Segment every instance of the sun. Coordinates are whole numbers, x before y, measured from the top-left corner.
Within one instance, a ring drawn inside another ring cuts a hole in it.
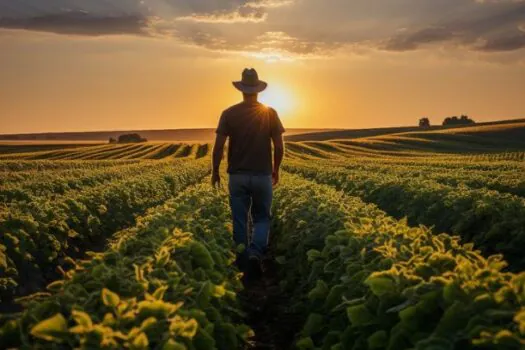
[[[296,107],[296,105],[294,97],[290,90],[281,85],[269,85],[267,89],[261,94],[260,98],[260,102],[275,109],[280,116],[285,116],[293,112]]]

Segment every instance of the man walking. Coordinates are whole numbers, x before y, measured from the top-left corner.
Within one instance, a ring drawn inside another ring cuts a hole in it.
[[[271,219],[272,187],[279,183],[279,170],[284,154],[284,145],[282,135],[285,130],[275,110],[258,102],[258,94],[266,89],[268,83],[259,80],[257,72],[253,69],[245,69],[242,74],[242,80],[233,82],[234,87],[243,93],[243,101],[227,109],[222,113],[216,132],[216,137],[213,153],[213,159],[212,182],[213,186],[220,185],[219,169],[223,154],[225,142],[229,137],[228,156],[228,162],[230,205],[232,211],[234,240],[237,245],[243,244],[247,249],[237,258],[242,269],[247,258],[252,272],[260,274],[262,258],[267,248]],[[253,222],[253,233],[251,242],[248,242],[248,217],[251,213]],[[272,141],[274,148],[273,165],[272,162]]]

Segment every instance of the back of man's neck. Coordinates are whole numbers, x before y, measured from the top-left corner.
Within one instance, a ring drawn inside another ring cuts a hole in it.
[[[256,96],[254,97],[244,97],[243,101],[246,103],[257,103],[258,101],[257,97]]]

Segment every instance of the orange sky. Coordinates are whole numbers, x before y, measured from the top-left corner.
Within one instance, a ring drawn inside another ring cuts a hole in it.
[[[394,30],[387,49],[369,43],[374,41],[383,42],[391,29],[379,30],[374,37],[353,38],[342,44],[329,37],[339,35],[343,29],[334,30],[325,35],[325,39],[293,36],[284,33],[286,28],[299,33],[303,21],[299,17],[286,26],[279,22],[276,8],[267,1],[263,20],[249,13],[246,21],[244,12],[224,18],[233,23],[214,23],[223,21],[224,10],[202,25],[194,13],[179,20],[188,24],[188,28],[177,28],[177,33],[201,33],[202,28],[225,28],[218,39],[190,39],[163,35],[147,36],[129,34],[80,35],[39,28],[28,30],[0,29],[0,133],[64,131],[189,128],[215,127],[220,111],[239,100],[240,95],[231,85],[231,81],[239,78],[243,67],[255,67],[270,86],[265,100],[276,107],[286,127],[337,128],[359,128],[404,125],[415,125],[420,117],[428,116],[436,125],[449,115],[468,114],[477,121],[518,118],[525,118],[525,50],[521,48],[497,52],[441,43],[412,48],[407,40],[416,40],[420,36],[397,37],[405,28]],[[340,22],[343,27],[367,28],[371,25],[355,18],[354,22]],[[247,33],[257,26],[271,24],[271,31],[263,30],[263,34]],[[291,1],[278,10],[292,11],[295,2]],[[502,47],[496,40],[490,49]]]

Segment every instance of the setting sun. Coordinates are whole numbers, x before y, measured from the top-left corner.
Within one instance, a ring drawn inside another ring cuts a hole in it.
[[[293,95],[290,90],[282,86],[278,85],[270,85],[267,90],[261,93],[260,101],[264,104],[273,108],[277,111],[279,115],[285,117],[295,110],[296,106],[295,99]]]

